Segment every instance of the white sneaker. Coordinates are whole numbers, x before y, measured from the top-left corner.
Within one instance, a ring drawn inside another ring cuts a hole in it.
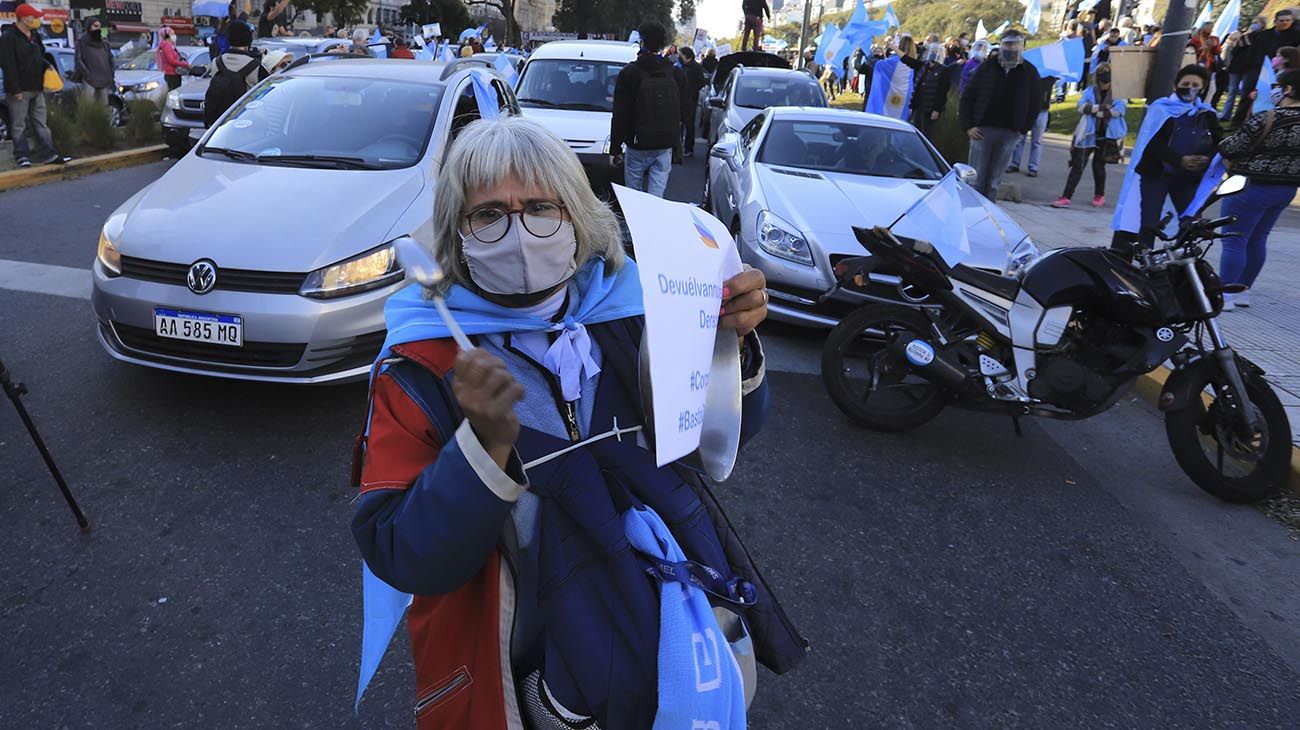
[[[1246,290],[1233,295],[1232,294],[1234,305],[1238,307],[1251,307],[1250,290]]]
[[[1221,311],[1225,312],[1232,311],[1236,308],[1235,297],[1238,296],[1231,293],[1224,293],[1224,304]]]

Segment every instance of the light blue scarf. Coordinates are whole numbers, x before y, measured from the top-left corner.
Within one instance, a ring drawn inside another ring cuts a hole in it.
[[[746,726],[745,694],[740,669],[704,591],[692,584],[674,581],[661,581],[660,634],[658,653],[658,705],[653,730],[686,730],[690,728],[707,728],[711,730],[743,730]],[[624,527],[630,544],[642,552],[670,562],[683,562],[686,557],[667,527],[656,513],[647,508],[628,510],[624,515]]]
[[[1198,98],[1191,102],[1185,102],[1172,94],[1149,105],[1132,152],[1112,222],[1112,230],[1139,233],[1141,229],[1141,196],[1137,169],[1148,144],[1168,119],[1215,110],[1210,105]]]

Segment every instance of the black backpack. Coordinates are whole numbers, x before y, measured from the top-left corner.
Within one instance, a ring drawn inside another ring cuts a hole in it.
[[[675,68],[665,60],[652,70],[644,71],[636,100],[635,134],[632,141],[639,149],[670,149],[677,146],[681,132],[681,111],[679,91],[674,72]]]
[[[204,117],[206,127],[211,127],[223,113],[248,91],[247,73],[251,70],[249,66],[243,67],[243,73],[238,73],[227,68],[223,59],[219,58],[216,63],[217,71],[211,80],[205,95]],[[258,63],[255,59],[250,63]]]

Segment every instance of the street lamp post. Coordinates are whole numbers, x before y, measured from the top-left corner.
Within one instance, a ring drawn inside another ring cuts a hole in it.
[[[1192,21],[1191,13],[1196,9],[1196,0],[1171,0],[1162,27],[1161,41],[1157,47],[1157,55],[1147,83],[1146,92],[1148,103],[1169,94],[1173,86],[1177,72],[1182,63]]]

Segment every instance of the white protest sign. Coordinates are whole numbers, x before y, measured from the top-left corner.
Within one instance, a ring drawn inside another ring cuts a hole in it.
[[[440,23],[434,23],[430,24],[422,25],[422,35],[426,38],[434,38],[441,37],[442,33]]]
[[[722,297],[722,284],[743,269],[734,242],[721,221],[691,205],[673,202],[617,185],[613,186],[633,240],[644,300],[646,337],[649,354],[656,461],[660,467],[695,451],[699,446]]]
[[[716,47],[718,57],[726,56],[732,53],[732,48],[730,44],[721,44]]]

